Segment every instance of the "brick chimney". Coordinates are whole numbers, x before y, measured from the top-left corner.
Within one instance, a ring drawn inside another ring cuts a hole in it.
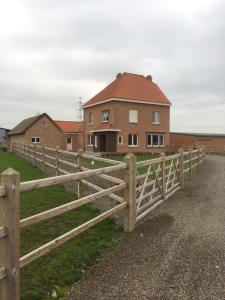
[[[116,75],[116,79],[117,79],[123,74],[119,73]]]
[[[152,77],[153,76],[150,75],[146,76],[147,77],[145,78],[149,80],[152,81]]]

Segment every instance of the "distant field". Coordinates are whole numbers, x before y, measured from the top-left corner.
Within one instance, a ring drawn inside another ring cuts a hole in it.
[[[51,295],[55,290],[57,294],[57,299],[63,296],[70,285],[79,280],[87,268],[96,261],[106,249],[116,245],[119,241],[120,231],[111,219],[107,219],[76,238],[66,243],[49,254],[38,259],[21,270],[21,300],[42,300],[53,299]],[[79,208],[49,220],[23,229],[21,235],[21,256],[43,244],[68,231],[82,223],[98,215],[98,210],[88,205]],[[25,192],[21,194],[21,218],[27,217],[34,214],[71,201],[75,196],[64,188],[62,185],[58,185],[33,191]],[[13,153],[4,153],[0,152],[0,173],[9,167],[11,167],[21,173],[21,181],[37,179],[46,177],[46,175],[28,162],[18,157]]]

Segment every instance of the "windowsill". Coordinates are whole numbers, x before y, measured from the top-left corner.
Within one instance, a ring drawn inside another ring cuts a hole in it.
[[[165,148],[165,146],[157,146],[159,145],[155,146],[151,146],[147,145],[148,148]]]
[[[109,123],[109,121],[102,121],[102,123]]]
[[[152,122],[152,125],[160,125],[160,122]]]
[[[140,147],[137,145],[128,145],[128,147],[135,148]]]
[[[130,124],[138,124],[138,122],[131,122],[129,121]]]
[[[93,145],[87,145],[87,147],[93,147]]]
[[[88,123],[88,126],[91,125],[95,124],[93,123]]]

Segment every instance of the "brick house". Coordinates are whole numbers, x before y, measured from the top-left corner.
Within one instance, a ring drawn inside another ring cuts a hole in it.
[[[202,147],[207,147],[205,148],[209,151],[221,152],[220,151],[224,152],[225,150],[225,134],[219,134],[199,133],[184,133],[172,132],[170,135],[170,140],[171,146],[175,151],[179,148],[184,148],[193,147],[197,148]]]
[[[119,73],[114,81],[83,105],[84,113],[84,129],[85,151],[104,152],[115,152],[119,153],[132,152],[159,152],[164,151],[169,144],[170,116],[170,109],[171,103],[158,86],[152,81],[152,77],[128,73]]]
[[[8,133],[7,138],[8,139],[7,143],[9,148],[12,148],[12,143],[23,143],[27,144],[31,143],[36,144],[44,144],[48,147],[54,148],[59,145],[61,149],[72,151],[76,151],[83,146],[83,127],[82,122],[66,121],[54,121],[48,114],[44,113],[39,115],[26,119],[21,122],[14,128]]]

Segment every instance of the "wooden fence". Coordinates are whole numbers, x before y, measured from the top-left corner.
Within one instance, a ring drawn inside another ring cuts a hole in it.
[[[58,149],[53,149],[42,146],[28,145],[15,145],[15,151],[22,154],[26,157],[32,159],[34,163],[38,162],[53,169],[55,173],[53,177],[24,182],[20,182],[20,174],[13,169],[9,169],[2,173],[0,177],[0,299],[11,300],[19,300],[20,278],[20,268],[30,263],[34,260],[48,253],[57,247],[108,217],[122,210],[124,211],[123,220],[123,225],[124,231],[131,231],[135,228],[135,224],[148,214],[156,207],[162,203],[180,188],[184,185],[184,176],[187,173],[191,179],[194,168],[198,169],[205,156],[205,151],[201,149],[184,152],[181,149],[179,154],[166,157],[163,153],[159,158],[140,162],[136,162],[136,157],[130,154],[125,157],[123,162],[120,162],[99,157],[94,157],[79,153],[72,153]],[[109,196],[116,200],[116,205],[103,213],[25,255],[20,258],[20,229],[30,225],[44,221],[106,196]],[[20,193],[45,187],[60,184],[64,184],[69,182],[77,182],[78,199],[63,205],[48,210],[20,220]],[[109,164],[111,166],[90,170],[82,166],[82,158],[89,159]],[[94,176],[98,176],[112,182],[114,186],[104,189],[89,182],[87,179]],[[82,196],[82,188],[83,184],[89,186],[97,192],[87,196]],[[65,154],[76,158],[76,163],[60,158],[60,154]],[[108,174],[119,171],[123,171],[123,178],[117,178]],[[75,169],[77,173],[70,173],[60,166],[60,164]],[[122,197],[114,193],[123,192]],[[143,174],[138,175],[138,170]],[[49,163],[50,159],[55,163]],[[54,153],[54,156],[48,153]]]

